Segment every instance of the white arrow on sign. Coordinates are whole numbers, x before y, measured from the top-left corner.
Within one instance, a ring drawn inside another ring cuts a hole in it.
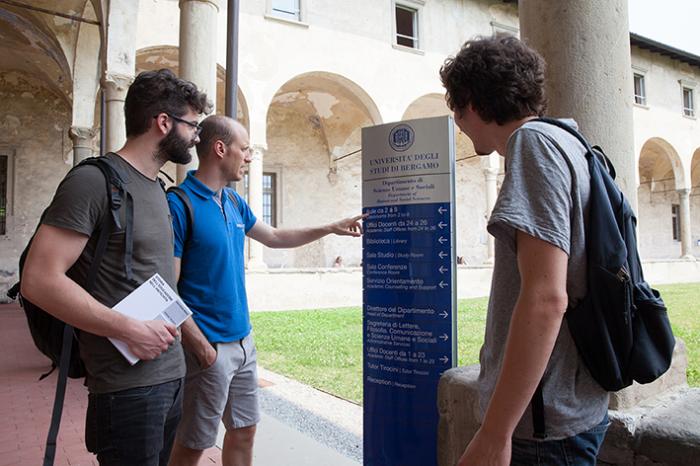
[[[438,225],[439,228],[442,229],[446,227],[447,225],[447,224],[443,222],[439,222]]]
[[[450,337],[446,334],[442,334],[444,335],[441,335],[438,337],[444,341],[447,341],[449,338]]]
[[[439,359],[442,363],[448,363],[449,359],[447,356],[444,356]]]
[[[448,254],[442,251],[440,251],[439,254],[438,254],[441,259],[443,259],[448,256]]]
[[[439,284],[440,288],[443,288],[449,286],[448,284],[442,281]]]
[[[440,236],[438,240],[439,243],[442,244],[443,244],[449,240],[447,239],[442,236]]]
[[[440,266],[439,271],[442,275],[443,274],[447,271],[449,270],[446,267],[442,266]]]
[[[441,214],[445,214],[443,213],[447,212],[447,209],[442,208],[444,207],[439,207],[438,212]]]
[[[448,313],[447,311],[444,311],[439,314],[439,315],[444,318],[447,318],[449,314]]]

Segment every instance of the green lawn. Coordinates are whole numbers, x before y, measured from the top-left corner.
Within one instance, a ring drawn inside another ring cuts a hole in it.
[[[360,308],[339,308],[339,309],[253,313],[252,317],[260,364],[266,368],[338,396],[358,403],[362,402],[362,317]],[[668,307],[675,334],[686,342],[688,350],[688,381],[691,386],[700,386],[700,284],[683,284],[658,287]],[[486,298],[460,300],[458,316],[458,352],[460,365],[468,365],[478,362],[478,353],[482,342],[485,322]]]

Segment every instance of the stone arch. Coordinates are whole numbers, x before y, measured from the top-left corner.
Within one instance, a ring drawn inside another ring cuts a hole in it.
[[[298,226],[322,222],[361,211],[361,127],[380,124],[382,120],[376,105],[367,92],[351,80],[333,73],[317,71],[294,76],[279,87],[271,100],[266,112],[266,135],[267,149],[263,157],[264,173],[276,173],[279,192],[279,223],[284,226]],[[361,259],[361,244],[336,237],[327,237],[302,248],[294,250],[265,250],[265,261],[269,266],[316,267],[331,267],[336,257],[341,256],[345,265],[358,265]]]
[[[402,120],[452,115],[452,111],[447,107],[444,95],[436,93],[430,93],[417,98],[405,109]],[[459,130],[455,124],[456,144],[456,159],[461,162],[467,163],[478,162],[473,144],[469,138]]]
[[[700,146],[693,153],[690,165],[691,190],[689,194],[690,210],[691,240],[692,253],[696,258],[700,257],[700,243],[698,242],[700,231]]]
[[[64,48],[58,39],[56,33],[43,17],[30,11],[3,4],[0,8],[0,30],[4,39],[0,45],[0,54],[3,58],[0,67],[1,71],[20,73],[36,78],[44,82],[69,105],[72,91],[72,71]]]
[[[639,176],[638,199],[639,240],[640,252],[644,259],[657,259],[678,258],[680,249],[680,233],[674,219],[679,215],[677,211],[679,200],[678,190],[687,186],[682,161],[673,145],[665,139],[658,137],[654,137],[647,140],[642,146],[638,160],[638,172]]]
[[[329,156],[329,162],[332,166],[336,160],[358,149],[360,145],[360,127],[381,124],[382,119],[374,100],[357,84],[343,76],[327,72],[309,72],[293,77],[281,86],[274,95],[268,107],[266,119],[268,129],[275,113],[281,107],[304,106],[303,113],[307,114],[310,123],[319,127],[323,133]]]
[[[456,158],[457,162],[455,175],[456,185],[456,217],[457,229],[460,233],[457,245],[457,255],[463,258],[466,264],[482,264],[487,258],[488,251],[486,246],[488,239],[486,231],[486,222],[488,217],[484,174],[481,166],[480,159],[476,154],[472,141],[455,126]],[[416,98],[404,111],[403,120],[451,115],[452,113],[447,106],[443,94],[431,93]]]
[[[72,146],[69,136],[73,82],[71,67],[76,28],[69,20],[59,20],[44,14],[2,3],[0,9],[0,100],[2,107],[0,114],[0,145],[9,158],[7,191],[3,193],[6,197],[5,226],[3,245],[0,249],[0,266],[11,274],[0,279],[0,288],[6,282],[13,283],[18,254],[26,244],[41,212],[49,202],[60,180],[70,167]],[[76,6],[80,12],[86,0],[61,2],[60,9]],[[59,37],[57,30],[64,34]]]
[[[417,98],[410,103],[404,112],[401,120],[406,120],[418,118],[423,118],[436,116],[451,115],[452,113],[446,105],[444,94],[434,93],[430,93]]]
[[[654,137],[646,141],[643,145],[639,154],[638,165],[640,186],[645,183],[650,183],[654,188],[658,183],[665,182],[663,190],[671,182],[671,189],[681,189],[686,186],[686,183],[682,160],[676,150],[669,142],[662,138]]]
[[[96,16],[96,18],[101,24],[100,30],[103,31],[104,27],[104,13],[107,9],[106,2],[109,0],[87,0],[87,2],[91,4]]]

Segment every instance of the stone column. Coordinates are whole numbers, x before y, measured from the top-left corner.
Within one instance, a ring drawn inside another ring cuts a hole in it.
[[[681,229],[680,233],[681,239],[681,258],[688,260],[696,260],[692,254],[691,224],[690,207],[690,189],[686,188],[677,190],[679,195],[680,213],[680,225]]]
[[[635,185],[635,158],[633,134],[633,110],[631,61],[627,0],[595,0],[579,1],[539,0],[520,0],[518,7],[522,39],[541,53],[547,63],[546,91],[549,102],[548,114],[557,117],[572,117],[577,121],[581,130],[594,145],[600,145],[611,159],[617,169],[617,181],[633,208],[637,208],[637,191]]]
[[[83,160],[92,156],[92,147],[94,138],[96,134],[96,130],[92,128],[76,126],[72,126],[69,130],[69,135],[73,144],[73,165],[75,166]]]
[[[107,72],[101,82],[105,94],[106,116],[105,147],[106,152],[119,150],[124,144],[126,140],[126,135],[124,109],[124,103],[128,88],[135,77],[125,75]]]
[[[497,199],[497,179],[500,167],[499,159],[497,154],[488,155],[480,157],[481,166],[484,174],[486,190],[486,209],[485,214],[487,222],[490,216]],[[495,252],[495,243],[494,239],[491,235],[487,235],[487,258],[485,263],[493,265]]]
[[[219,11],[218,0],[180,0],[179,72],[181,78],[191,81],[201,90],[207,93],[210,101],[215,105],[216,99],[216,61],[217,15]],[[192,162],[186,165],[177,165],[177,183],[183,182],[188,171],[194,169],[198,166],[197,156],[193,154]]]
[[[261,222],[263,211],[263,160],[266,147],[262,145],[251,145],[252,159],[249,165],[248,174],[248,205]],[[249,246],[248,269],[255,270],[265,269],[267,267],[263,259],[263,245],[256,241],[251,240]]]

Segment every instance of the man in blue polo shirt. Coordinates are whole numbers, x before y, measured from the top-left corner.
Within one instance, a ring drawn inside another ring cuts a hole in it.
[[[233,119],[222,116],[210,116],[201,123],[202,130],[197,148],[199,168],[189,174],[180,186],[192,206],[193,217],[190,225],[184,203],[174,192],[167,195],[173,220],[176,271],[179,277],[178,288],[180,295],[193,311],[193,317],[183,325],[182,330],[187,366],[182,419],[179,426],[170,462],[170,466],[197,465],[204,449],[214,446],[220,419],[226,428],[222,453],[223,465],[252,465],[252,451],[256,425],[259,419],[256,359],[256,352],[251,333],[244,278],[244,240],[246,235],[272,248],[288,248],[297,247],[331,234],[361,236],[360,215],[323,226],[297,229],[277,229],[257,220],[247,204],[234,190],[226,187],[228,183],[243,180],[245,167],[251,160],[249,141],[246,129]]]

